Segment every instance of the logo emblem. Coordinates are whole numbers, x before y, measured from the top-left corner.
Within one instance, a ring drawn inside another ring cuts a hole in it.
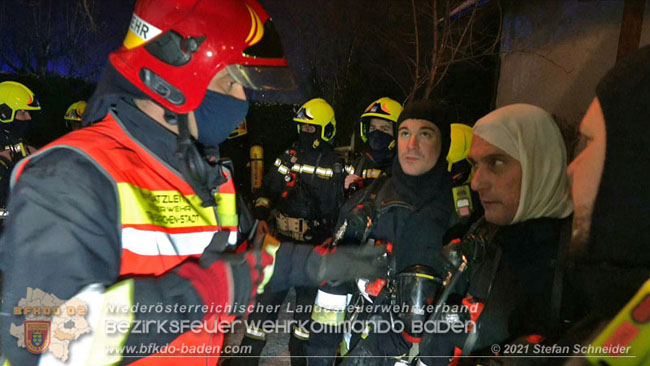
[[[25,342],[25,346],[29,352],[37,354],[45,352],[50,344],[50,321],[25,321],[24,324]]]
[[[257,43],[261,40],[264,35],[264,28],[261,20],[258,14],[247,4],[246,5],[248,10],[251,17],[251,27],[248,35],[245,41],[245,43],[251,46]]]

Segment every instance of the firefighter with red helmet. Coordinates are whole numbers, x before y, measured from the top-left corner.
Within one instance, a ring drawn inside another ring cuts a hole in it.
[[[231,171],[218,158],[218,146],[244,118],[249,107],[243,89],[282,88],[293,85],[278,37],[267,13],[255,0],[138,0],[123,46],[108,56],[110,61],[83,115],[84,124],[93,124],[62,137],[20,162],[13,176],[8,220],[0,244],[0,265],[3,272],[2,338],[4,365],[68,364],[193,365],[217,365],[226,317],[249,313],[256,293],[360,275],[375,276],[385,263],[384,249],[368,247],[354,251],[320,251],[275,241],[268,236],[251,250],[236,254],[226,253],[250,232],[239,219]]]

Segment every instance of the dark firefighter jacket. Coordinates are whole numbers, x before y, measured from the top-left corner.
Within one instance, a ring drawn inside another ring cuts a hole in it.
[[[276,158],[263,180],[263,192],[256,202],[256,218],[263,220],[267,219],[270,208],[276,209],[285,216],[320,222],[319,232],[326,235],[330,233],[339,211],[343,196],[344,165],[330,144],[322,143],[316,148],[300,148],[297,143]],[[315,237],[323,237],[322,234]]]
[[[553,284],[556,273],[555,261],[560,239],[561,231],[568,228],[570,218],[562,219],[539,218],[512,225],[500,227],[489,246],[485,260],[470,264],[456,291],[460,297],[471,296],[477,301],[485,305],[476,323],[478,328],[478,337],[472,349],[480,354],[489,354],[490,345],[511,342],[520,337],[531,335],[556,336],[559,329],[553,319],[551,299],[553,291]],[[429,333],[423,336],[420,346],[421,360],[428,366],[449,364],[449,358],[426,356],[453,356],[455,347],[463,349],[466,339],[466,333],[448,332],[444,334]],[[494,263],[497,247],[502,251],[494,273]]]
[[[125,186],[117,183],[88,156],[69,148],[56,148],[35,156],[23,167],[18,181],[13,188],[8,208],[10,213],[4,234],[0,240],[0,262],[4,277],[2,313],[7,315],[1,318],[3,353],[14,365],[36,365],[41,357],[53,357],[48,351],[41,356],[17,346],[16,329],[26,321],[25,315],[14,315],[14,308],[24,298],[39,291],[63,300],[81,296],[90,307],[89,314],[112,315],[100,307],[108,301],[118,306],[131,304],[139,307],[123,312],[131,318],[121,318],[130,326],[124,346],[135,346],[131,349],[101,350],[123,356],[122,364],[139,364],[173,362],[173,358],[152,358],[147,356],[162,351],[162,347],[190,333],[188,323],[217,316],[246,313],[246,308],[224,306],[249,304],[253,293],[252,274],[246,264],[221,262],[210,284],[202,287],[212,289],[214,303],[205,305],[202,295],[195,282],[172,271],[145,275],[146,267],[134,266],[126,270],[125,263],[136,263],[125,257],[124,240],[129,225],[120,220],[139,211],[128,210],[127,205],[142,206],[148,203],[125,199],[129,191],[136,197],[158,202],[159,198],[141,189],[121,191]],[[151,161],[161,167],[163,176],[170,176],[170,180],[152,184],[163,188],[182,177],[178,172],[179,162],[175,155],[176,137],[125,100],[119,100],[100,129],[90,128],[99,131],[113,128],[115,133],[102,137],[101,141],[114,141],[127,147],[136,144],[145,151],[132,157],[119,172],[129,182],[142,180],[138,174],[151,172],[146,161]],[[173,214],[181,219],[176,227],[167,226],[153,246],[162,249],[170,236],[196,233],[196,228],[188,224],[185,211]],[[170,269],[178,262],[177,247],[170,253],[149,253],[150,258],[140,258],[152,264],[159,258],[161,267]],[[284,273],[280,268],[291,265],[282,261],[294,255],[291,245],[281,245],[276,263],[276,273]],[[207,239],[180,243],[196,257],[211,242],[209,234]],[[135,225],[146,233],[144,241],[152,243],[151,232],[157,230],[157,225],[139,224]],[[208,364],[216,364],[220,349],[213,347],[198,353],[211,356]],[[217,346],[224,335],[213,327],[209,345]],[[183,358],[183,364],[206,364],[207,357]],[[71,342],[94,341],[100,332],[96,328],[93,334]],[[144,216],[129,216],[130,220],[145,220],[161,212],[150,212]],[[188,354],[178,349],[166,349],[171,354]],[[207,226],[205,233],[210,234],[219,228]],[[279,274],[279,281],[289,283],[287,277]],[[157,325],[168,326],[158,332]],[[116,140],[114,136],[123,136],[124,141]],[[156,345],[143,350],[141,345]],[[196,345],[189,340],[186,345]],[[169,328],[176,321],[176,328]]]
[[[440,162],[429,172],[417,177],[409,176],[402,172],[397,159],[394,160],[392,177],[380,179],[355,194],[343,207],[338,222],[338,227],[351,216],[354,208],[369,201],[372,193],[376,194],[375,222],[368,238],[392,243],[396,269],[398,273],[407,267],[418,264],[430,266],[435,270],[444,267],[440,253],[443,236],[447,229],[455,223],[456,218],[454,212],[452,196],[452,180]],[[320,333],[311,335],[307,352],[311,356],[317,355],[323,357],[323,365],[329,365],[328,357],[333,357],[342,338],[342,333]],[[404,348],[408,351],[408,346],[401,334],[390,333],[382,335],[382,350],[377,350],[376,356]],[[356,284],[349,283],[336,286],[326,285],[319,289],[319,296],[328,297],[324,294],[344,295],[356,290]]]

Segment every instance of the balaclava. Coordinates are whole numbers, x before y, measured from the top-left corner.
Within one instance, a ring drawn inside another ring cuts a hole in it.
[[[431,170],[419,176],[412,176],[404,173],[397,157],[393,162],[393,179],[394,185],[400,196],[416,207],[431,203],[432,200],[451,199],[452,180],[450,175],[447,171],[445,157],[448,153],[450,142],[450,126],[452,119],[449,110],[432,101],[426,100],[419,100],[406,105],[398,120],[398,126],[407,119],[417,119],[429,121],[436,125],[441,131],[441,152],[437,162]],[[441,192],[449,192],[448,197],[440,197]],[[399,145],[399,136],[396,137]]]

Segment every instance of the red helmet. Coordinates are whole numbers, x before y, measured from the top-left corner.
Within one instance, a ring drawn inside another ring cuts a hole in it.
[[[287,89],[295,85],[277,33],[269,16],[256,0],[137,0],[130,26],[122,47],[109,55],[110,62],[123,76],[153,99],[168,109],[177,113],[187,113],[196,109],[202,101],[210,82],[219,71],[226,67],[234,79],[245,87],[253,89]]]

